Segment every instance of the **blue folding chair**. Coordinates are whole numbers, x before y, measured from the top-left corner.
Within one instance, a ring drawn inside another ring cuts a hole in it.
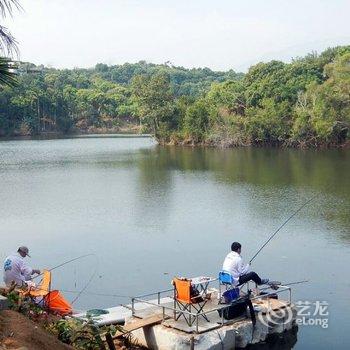
[[[232,275],[229,272],[225,271],[220,271],[219,274],[219,282],[220,304],[222,301],[222,297],[226,294],[227,297],[234,299],[238,297],[239,295],[239,288],[235,287],[236,282]],[[222,292],[222,291],[222,287],[224,287],[226,291]]]

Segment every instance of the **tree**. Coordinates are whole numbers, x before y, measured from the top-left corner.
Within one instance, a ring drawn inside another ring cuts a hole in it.
[[[350,53],[346,53],[337,57],[334,62],[326,64],[324,68],[324,73],[327,80],[320,84],[313,83],[309,85],[307,91],[299,96],[298,102],[295,109],[296,114],[293,127],[293,139],[299,142],[303,142],[308,139],[312,140],[316,144],[340,144],[346,141],[348,137],[350,125]]]
[[[206,101],[203,99],[199,99],[193,104],[188,108],[184,120],[184,129],[185,133],[189,135],[196,143],[202,141],[207,130],[209,125],[209,110]]]
[[[167,123],[169,123],[173,117],[174,109],[174,96],[171,88],[169,75],[164,72],[160,72],[152,76],[139,75],[134,78],[132,82],[132,94],[137,104],[140,117],[144,125],[150,127],[156,137],[160,136],[159,133],[161,127],[165,127]]]
[[[246,110],[247,118],[245,122],[247,136],[251,139],[251,143],[274,145],[278,145],[284,142],[289,136],[289,132],[290,128],[288,114],[289,116],[289,107],[287,102],[285,101],[277,103],[271,98],[266,98],[261,101],[261,107],[251,107]]]
[[[91,69],[57,69],[26,63],[19,63],[18,86],[1,86],[0,91],[0,134],[14,134],[50,132],[68,132],[73,129],[94,131],[128,127],[133,129],[142,126],[145,131],[153,133],[160,142],[180,143],[190,141],[214,145],[231,146],[255,144],[288,145],[342,145],[349,140],[349,89],[349,65],[350,45],[327,50],[319,55],[315,53],[294,59],[291,63],[273,61],[254,65],[245,76],[232,71],[218,72],[207,69],[188,69],[165,64],[158,65],[144,62],[111,66],[100,64]],[[12,68],[10,60],[2,59],[5,73]]]
[[[221,107],[230,113],[244,115],[246,106],[246,103],[244,93],[244,87],[241,81],[236,81],[231,80],[221,83],[213,83],[207,95],[207,98],[210,105],[220,109]]]

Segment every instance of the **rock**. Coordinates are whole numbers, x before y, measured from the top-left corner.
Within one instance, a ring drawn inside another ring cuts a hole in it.
[[[0,310],[7,310],[9,307],[8,299],[5,297],[1,295],[0,296]]]

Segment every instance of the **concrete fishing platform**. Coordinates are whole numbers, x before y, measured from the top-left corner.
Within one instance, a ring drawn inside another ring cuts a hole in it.
[[[172,349],[176,350],[189,349],[218,350],[223,348],[228,349],[243,348],[250,344],[255,344],[265,340],[269,334],[278,333],[282,333],[286,330],[291,329],[295,321],[296,311],[293,305],[283,300],[269,299],[262,301],[256,300],[253,305],[261,308],[254,327],[250,318],[244,316],[231,320],[226,320],[222,325],[221,318],[217,312],[208,313],[209,323],[204,319],[200,319],[198,332],[197,333],[194,326],[189,327],[184,319],[174,320],[170,313],[166,313],[165,320],[155,325],[135,330],[132,334],[139,343],[151,349]],[[126,320],[127,325],[138,321],[140,317],[144,319],[156,314],[161,315],[155,308],[149,308],[137,313],[138,317],[134,316]],[[205,312],[217,307],[217,303],[213,302],[214,306],[210,303],[206,304]]]
[[[174,299],[171,295],[160,297],[165,292],[170,292],[171,290],[150,294],[146,296],[133,298],[131,304],[105,309],[106,314],[91,317],[97,324],[102,325],[125,322],[124,330],[131,333],[138,343],[151,349],[168,350],[186,350],[190,349],[207,350],[244,348],[250,344],[254,344],[264,341],[270,334],[282,333],[291,329],[295,323],[296,310],[291,301],[291,291],[289,287],[280,286],[278,293],[289,292],[289,300],[278,299],[271,292],[264,295],[258,295],[251,298],[256,320],[254,325],[251,317],[246,313],[234,319],[226,320],[217,312],[220,308],[225,309],[227,305],[218,305],[218,290],[212,289],[210,298],[205,304],[202,312],[206,317],[199,315],[190,326],[183,317],[178,318],[174,317]],[[86,318],[86,313],[75,315],[75,317]],[[121,336],[122,332],[115,336]],[[154,295],[158,296],[152,299]]]

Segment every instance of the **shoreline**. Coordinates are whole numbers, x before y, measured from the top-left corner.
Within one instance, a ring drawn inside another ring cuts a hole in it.
[[[58,132],[43,132],[35,135],[25,134],[17,134],[9,136],[0,136],[0,142],[4,141],[39,140],[70,139],[68,138],[107,138],[118,137],[123,138],[154,138],[159,146],[172,147],[170,146],[189,148],[212,148],[221,149],[244,148],[256,148],[291,149],[296,149],[305,150],[309,149],[320,150],[346,150],[350,149],[350,140],[340,144],[312,144],[305,141],[304,143],[294,143],[285,141],[276,143],[251,143],[253,142],[241,143],[229,142],[225,139],[212,141],[196,141],[192,139],[185,139],[181,140],[176,138],[166,139],[166,140],[156,137],[152,134],[148,133],[141,133],[141,130],[133,128],[107,129],[103,128],[102,129],[82,130],[76,130],[68,133]]]
[[[70,139],[75,138],[79,139],[80,138],[150,138],[153,136],[150,134],[122,133],[120,131],[119,133],[113,132],[115,133],[79,133],[57,134],[53,133],[47,134],[48,133],[37,135],[21,135],[5,137],[0,137],[0,141],[10,141],[41,140]]]
[[[308,150],[306,149],[322,150],[341,149],[345,150],[350,149],[350,140],[347,141],[341,144],[313,144],[305,142],[303,143],[294,143],[286,141],[277,143],[251,143],[253,142],[245,143],[237,143],[227,142],[223,139],[218,141],[205,141],[183,140],[166,140],[156,139],[157,143],[162,146],[173,146],[191,148],[214,148],[218,149],[247,148],[258,148],[289,149],[293,149]]]
[[[124,126],[108,128],[102,127],[99,128],[93,127],[78,129],[80,128],[73,128],[69,131],[65,132],[59,131],[42,131],[38,133],[32,134],[28,132],[24,132],[16,131],[10,135],[0,134],[0,141],[4,140],[37,139],[46,139],[65,138],[81,136],[86,135],[114,135],[118,134],[123,135],[143,135],[140,125],[132,124],[124,125]]]
[[[20,133],[8,136],[0,135],[0,141],[30,140],[41,140],[60,139],[73,138],[106,137],[111,137],[115,136],[124,137],[152,137],[152,134],[141,133],[141,130],[133,128],[108,129],[104,129],[81,130],[76,130],[66,133],[53,131],[51,132],[42,132],[38,134],[20,134]]]

